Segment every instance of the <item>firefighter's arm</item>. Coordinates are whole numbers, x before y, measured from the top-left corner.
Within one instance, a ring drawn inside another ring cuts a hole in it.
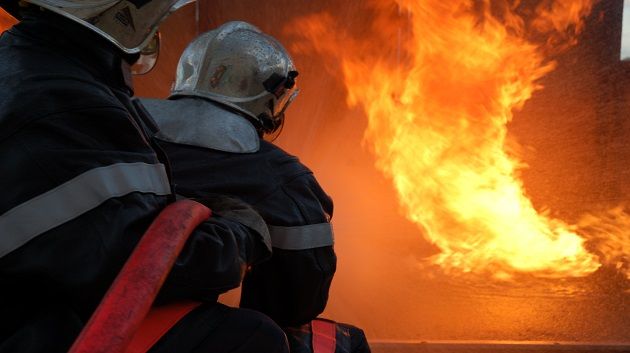
[[[325,308],[332,279],[336,269],[336,257],[333,247],[333,232],[329,219],[332,212],[332,202],[319,186],[311,174],[306,174],[285,185],[266,200],[266,204],[255,205],[260,209],[275,209],[274,214],[270,214],[265,217],[269,224],[273,247],[273,257],[268,261],[254,267],[244,280],[241,301],[241,306],[261,311],[269,316],[282,326],[295,325],[302,325],[317,317]]]
[[[247,268],[268,258],[271,253],[269,234],[261,216],[248,206],[238,200],[221,197],[213,197],[199,200],[211,209],[214,215],[196,229],[184,247],[167,279],[161,294],[161,300],[176,299],[215,300],[217,295],[231,289],[239,286]]]

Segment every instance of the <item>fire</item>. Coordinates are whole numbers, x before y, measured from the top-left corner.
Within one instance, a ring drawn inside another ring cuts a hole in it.
[[[13,17],[0,8],[0,33],[4,32],[4,31],[12,26],[17,21]]]
[[[586,249],[585,239],[577,233],[576,226],[537,211],[525,193],[518,171],[526,166],[518,158],[518,144],[507,136],[507,126],[515,109],[519,109],[540,87],[536,81],[553,70],[555,63],[547,58],[573,44],[584,25],[582,19],[591,12],[592,1],[582,0],[542,1],[532,9],[517,0],[512,2],[452,0],[381,0],[370,2],[377,12],[368,40],[355,40],[325,14],[302,19],[297,25],[307,44],[295,45],[294,50],[305,50],[312,45],[317,51],[341,62],[349,105],[363,108],[369,118],[364,140],[374,152],[377,167],[392,179],[406,217],[419,225],[428,239],[442,250],[431,260],[449,273],[491,274],[497,278],[507,279],[518,273],[528,273],[542,277],[575,277],[588,275],[601,267],[597,257]]]
[[[578,230],[587,237],[586,247],[598,256],[601,262],[614,269],[630,280],[630,216],[623,207],[619,206],[604,212],[584,215],[578,223]]]

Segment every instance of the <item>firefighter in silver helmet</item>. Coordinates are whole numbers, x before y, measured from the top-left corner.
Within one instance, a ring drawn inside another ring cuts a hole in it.
[[[0,41],[0,186],[3,191],[0,205],[0,353],[66,352],[142,235],[159,211],[174,199],[166,159],[156,152],[151,119],[134,99],[129,69],[149,47],[153,52],[157,45],[149,44],[160,22],[171,12],[187,1],[167,0],[39,0],[14,1],[1,0],[0,5],[20,19],[19,23],[2,34]],[[201,200],[213,209],[213,216],[194,231],[174,265],[159,296],[161,302],[185,299],[200,300],[202,304],[185,316],[152,347],[150,352],[252,352],[256,351],[287,352],[286,338],[280,328],[265,315],[252,311],[231,309],[215,303],[219,294],[240,284],[245,269],[271,256],[269,235],[261,217],[243,203],[215,196]]]
[[[296,83],[297,72],[291,58],[281,44],[248,23],[235,21],[226,24],[215,30],[207,32],[196,39],[185,49],[178,66],[176,80],[171,93],[171,97],[199,97],[214,101],[227,108],[226,113],[233,115],[230,111],[235,111],[250,121],[259,134],[273,134],[282,126],[284,119],[284,112],[299,92]]]
[[[325,308],[331,283],[336,267],[332,226],[333,202],[318,183],[312,172],[296,158],[268,141],[274,139],[281,130],[286,109],[298,94],[297,80],[298,72],[289,54],[277,40],[250,24],[236,21],[227,23],[196,38],[185,50],[180,60],[169,100],[143,99],[143,103],[159,126],[158,141],[170,159],[178,194],[195,197],[218,193],[236,197],[250,204],[262,215],[270,231],[273,253],[271,259],[250,269],[243,283],[240,306],[264,312],[286,330],[292,352],[309,352],[313,350],[311,323]],[[337,352],[370,352],[362,330],[349,325],[332,324],[337,331]]]

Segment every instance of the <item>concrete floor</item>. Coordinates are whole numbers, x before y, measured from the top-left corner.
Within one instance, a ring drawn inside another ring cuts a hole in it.
[[[569,343],[537,342],[488,342],[490,341],[470,342],[465,341],[457,342],[408,342],[379,341],[371,343],[372,352],[375,353],[613,353],[630,352],[630,345],[626,344],[595,344],[583,343],[579,344]]]

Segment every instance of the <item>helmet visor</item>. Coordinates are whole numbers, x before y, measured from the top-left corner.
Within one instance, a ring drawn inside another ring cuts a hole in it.
[[[299,93],[299,90],[295,84],[292,88],[288,89],[278,98],[275,105],[273,116],[276,117],[283,115],[287,108],[292,103]]]
[[[131,73],[135,75],[143,75],[149,73],[153,69],[157,62],[159,56],[160,46],[160,32],[156,32],[151,40],[140,52],[140,56],[138,60],[131,66]]]
[[[264,135],[264,139],[271,142],[278,138],[278,137],[282,131],[285,121],[285,112],[288,107],[293,101],[297,97],[299,90],[295,84],[291,88],[286,90],[282,96],[278,98],[276,102],[275,107],[273,114],[273,122],[274,126],[270,129],[265,131]]]

